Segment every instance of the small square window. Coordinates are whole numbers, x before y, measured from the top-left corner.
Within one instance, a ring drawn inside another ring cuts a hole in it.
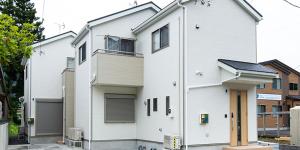
[[[273,79],[272,88],[277,90],[281,89],[281,79],[279,78],[275,78]]]

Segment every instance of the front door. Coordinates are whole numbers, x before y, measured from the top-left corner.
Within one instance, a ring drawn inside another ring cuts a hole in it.
[[[230,142],[230,146],[243,146],[248,145],[248,116],[247,91],[239,90],[231,90],[230,93],[230,137],[231,135]]]

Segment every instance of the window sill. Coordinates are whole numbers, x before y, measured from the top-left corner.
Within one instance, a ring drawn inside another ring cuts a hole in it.
[[[84,60],[79,62],[79,65],[83,64],[86,60],[87,59]]]
[[[168,45],[160,48],[156,50],[152,49],[152,54],[153,54],[164,49],[169,47],[169,43]]]

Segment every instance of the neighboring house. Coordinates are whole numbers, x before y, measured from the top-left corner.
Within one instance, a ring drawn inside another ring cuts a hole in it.
[[[4,72],[3,72],[1,64],[0,65],[0,104],[1,102],[0,111],[0,121],[3,120],[7,120],[8,118],[8,99],[5,89],[6,89],[4,76]]]
[[[260,63],[265,66],[277,71],[280,77],[273,79],[273,83],[261,84],[257,85],[257,113],[264,113],[289,112],[290,108],[296,106],[300,106],[300,91],[299,87],[300,81],[300,73],[294,69],[290,67],[278,60],[274,59],[274,60],[267,61]],[[272,114],[274,115],[269,115],[265,116],[265,128],[277,128],[277,114]],[[289,115],[279,115],[279,127],[289,127]],[[258,128],[263,128],[263,117],[260,115],[258,115]]]
[[[70,31],[44,40],[40,42],[36,43],[32,45],[33,49],[33,53],[31,57],[27,60],[22,62],[25,66],[24,75],[24,95],[25,117],[29,122],[29,126],[28,131],[29,137],[31,137],[30,142],[34,143],[43,142],[40,140],[44,137],[48,137],[53,136],[53,140],[56,140],[56,136],[61,138],[63,134],[63,108],[62,73],[67,66],[67,61],[70,57],[74,57],[74,49],[70,44],[73,39],[76,35],[74,32]],[[39,137],[38,139],[34,137]]]
[[[278,76],[275,71],[256,63],[256,25],[263,18],[250,4],[243,0],[226,0],[200,1],[185,0],[173,2],[161,10],[153,2],[144,4],[88,22],[83,29],[72,42],[75,48],[75,127],[82,128],[84,133],[84,149],[110,150],[117,149],[127,150],[138,149],[163,149],[164,135],[174,135],[180,137],[184,149],[202,150],[211,149],[221,149],[228,146],[237,146],[246,145],[257,142],[256,103],[256,85],[260,83],[271,83],[273,78]]]

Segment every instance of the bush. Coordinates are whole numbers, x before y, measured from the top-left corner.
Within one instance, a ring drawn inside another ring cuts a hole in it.
[[[16,124],[12,122],[10,122],[8,126],[9,137],[14,137],[18,136],[19,132],[19,126]]]

